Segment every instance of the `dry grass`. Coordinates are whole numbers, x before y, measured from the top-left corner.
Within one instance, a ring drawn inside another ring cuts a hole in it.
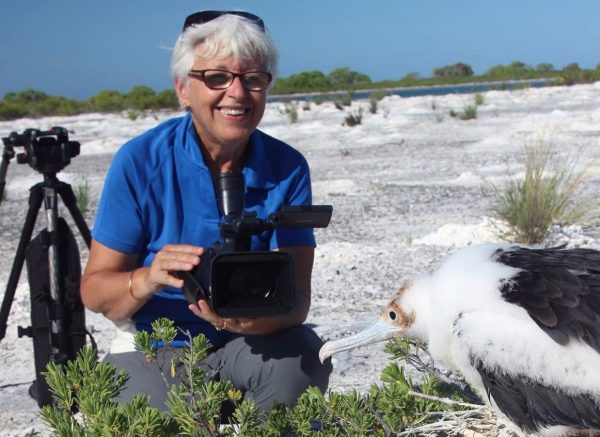
[[[587,165],[582,170],[578,170],[577,158],[561,156],[550,146],[541,139],[536,144],[525,148],[523,155],[523,163],[524,171],[518,176],[511,175],[505,187],[501,188],[489,183],[494,199],[493,214],[507,223],[509,229],[499,235],[504,239],[532,245],[542,243],[546,238],[552,225],[558,223],[572,223],[587,212],[577,203],[577,195],[591,166]]]

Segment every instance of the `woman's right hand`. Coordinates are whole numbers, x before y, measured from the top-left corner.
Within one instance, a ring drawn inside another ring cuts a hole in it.
[[[146,268],[146,274],[143,281],[145,290],[149,297],[156,292],[168,286],[178,288],[183,287],[183,281],[175,273],[179,271],[189,271],[199,264],[204,250],[202,247],[183,244],[170,244],[163,247],[155,256],[150,266]],[[142,294],[140,290],[139,294]]]
[[[158,252],[150,265],[146,267],[135,267],[138,258],[137,254],[119,252],[104,245],[93,239],[91,246],[87,264],[82,276],[81,289],[81,297],[86,307],[92,311],[101,313],[111,320],[126,320],[147,302],[154,294],[167,286],[182,287],[184,282],[177,277],[175,272],[190,270],[200,263],[200,258],[204,252],[203,248],[190,245],[167,245]]]

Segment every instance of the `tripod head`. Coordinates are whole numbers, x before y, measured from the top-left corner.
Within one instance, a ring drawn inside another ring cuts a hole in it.
[[[16,154],[18,164],[28,164],[37,171],[46,175],[54,175],[59,172],[70,163],[72,157],[79,155],[80,151],[80,143],[75,141],[69,141],[68,130],[62,127],[53,127],[46,131],[31,128],[24,130],[22,134],[15,132],[11,132],[8,137],[3,137],[2,141],[4,145],[4,152],[3,159],[6,155],[9,161],[15,154],[14,147],[23,147],[23,152]]]

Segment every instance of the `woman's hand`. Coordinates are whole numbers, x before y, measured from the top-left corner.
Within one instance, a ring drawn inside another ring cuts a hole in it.
[[[176,277],[174,272],[190,270],[200,263],[201,256],[204,252],[203,248],[190,245],[167,245],[157,253],[151,265],[146,267],[136,267],[139,255],[121,252],[110,248],[93,239],[91,245],[87,265],[82,275],[81,288],[81,296],[86,307],[92,311],[101,313],[111,320],[115,321],[128,319],[148,301],[157,291],[162,290],[165,286],[182,287],[184,282]]]
[[[218,330],[225,330],[236,333],[245,334],[264,334],[278,331],[281,324],[280,316],[255,318],[225,318],[220,316],[215,312],[211,308],[206,300],[199,300],[197,305],[189,305],[189,309],[197,316],[212,324]]]
[[[167,286],[178,288],[183,287],[184,281],[176,276],[176,272],[181,271],[189,271],[199,264],[205,249],[196,246],[180,244],[170,244],[165,246],[157,253],[148,269],[144,279],[145,289],[154,293],[161,290]]]

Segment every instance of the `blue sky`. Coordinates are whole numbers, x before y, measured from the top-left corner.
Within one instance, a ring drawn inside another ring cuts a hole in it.
[[[33,88],[50,94],[85,99],[104,89],[114,89],[124,92],[136,85],[147,85],[158,91],[171,87],[169,72],[170,51],[165,48],[173,45],[186,15],[202,9],[240,9],[250,11],[262,16],[280,52],[280,75],[285,76],[303,71],[318,70],[327,73],[338,67],[347,67],[369,75],[373,80],[398,79],[413,71],[428,77],[434,68],[459,62],[470,64],[478,75],[496,64],[506,64],[519,60],[531,65],[547,62],[559,69],[572,61],[587,69],[600,64],[600,1],[596,0],[479,0],[370,0],[254,0],[0,0],[0,98],[7,92]]]

